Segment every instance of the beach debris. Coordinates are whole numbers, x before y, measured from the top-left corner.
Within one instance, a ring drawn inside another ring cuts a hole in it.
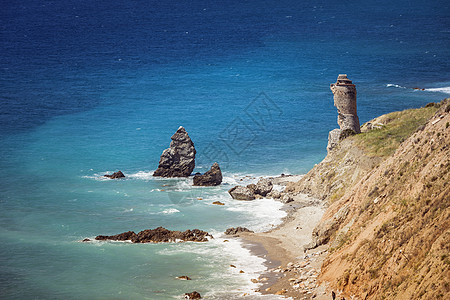
[[[110,175],[106,174],[103,176],[111,179],[116,179],[125,178],[125,176],[120,170],[116,172],[114,172],[114,173]]]
[[[254,233],[254,231],[247,229],[249,228],[241,227],[234,227],[226,229],[225,234],[228,235],[236,235],[240,233],[246,232],[250,233]]]
[[[243,186],[236,186],[232,188],[227,192],[231,195],[231,196],[233,199],[238,200],[254,200],[255,198],[255,194],[253,190],[251,188]]]
[[[216,162],[215,162],[208,171],[203,174],[203,175],[199,173],[195,174],[194,178],[193,179],[193,185],[196,186],[216,186],[221,184],[222,180],[222,173],[218,163]]]
[[[178,242],[184,242],[188,241],[197,242],[207,242],[209,238],[214,238],[210,234],[206,232],[198,229],[188,230],[183,232],[179,231],[172,231],[161,227],[154,229],[144,230],[136,234],[135,232],[131,231],[125,232],[117,235],[109,236],[98,235],[95,239],[100,240],[126,241],[130,241],[134,243],[155,243]]]
[[[194,291],[190,293],[185,293],[185,299],[200,299],[202,298],[200,294],[201,293],[199,293],[195,291]]]
[[[191,278],[187,276],[183,275],[184,276],[180,276],[176,277],[177,279],[182,280],[191,280]]]
[[[180,126],[171,139],[170,147],[164,150],[160,158],[158,169],[153,174],[153,176],[168,177],[186,177],[190,176],[195,166],[195,159],[196,151],[193,143],[184,127]]]
[[[218,205],[225,205],[225,204],[219,201],[215,201],[211,204]]]

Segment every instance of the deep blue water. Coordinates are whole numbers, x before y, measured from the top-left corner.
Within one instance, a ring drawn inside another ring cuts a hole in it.
[[[0,167],[3,176],[0,185],[0,233],[2,241],[0,263],[0,299],[83,299],[167,299],[195,289],[213,298],[224,299],[223,291],[248,289],[250,278],[263,268],[259,259],[251,256],[235,242],[225,247],[220,239],[206,245],[135,245],[111,243],[86,244],[77,242],[86,237],[164,226],[173,229],[199,228],[217,233],[231,226],[244,225],[261,231],[280,220],[279,204],[269,200],[242,203],[230,200],[225,191],[246,175],[273,175],[283,173],[305,173],[325,156],[328,131],[337,127],[337,116],[329,86],[340,73],[346,73],[357,86],[359,116],[362,123],[386,112],[419,106],[448,97],[450,82],[450,5],[445,1],[386,1],[371,3],[359,1],[173,1],[2,1],[0,13],[0,140]],[[198,171],[203,171],[217,160],[222,167],[227,181],[221,188],[191,188],[189,180],[162,180],[152,178],[151,173],[156,167],[162,150],[168,147],[171,136],[181,124],[187,129],[196,146]],[[101,174],[121,169],[130,178],[122,181],[99,180]],[[227,266],[232,262],[247,270],[245,275],[232,273]],[[175,281],[172,277],[187,274],[196,279],[191,282]],[[226,203],[223,208],[210,204],[217,199]],[[416,92],[413,87],[426,88]]]

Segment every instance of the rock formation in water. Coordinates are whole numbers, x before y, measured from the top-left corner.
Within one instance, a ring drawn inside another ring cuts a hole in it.
[[[188,177],[192,172],[195,166],[195,159],[196,151],[193,143],[184,127],[180,126],[176,132],[171,138],[170,148],[164,150],[160,158],[159,166],[152,176],[169,177]]]
[[[212,165],[212,166],[210,170],[206,172],[202,175],[200,174],[196,174],[193,179],[193,185],[196,186],[216,186],[221,184],[222,180],[222,175],[221,170],[217,162]]]
[[[273,185],[272,181],[268,179],[264,178],[260,178],[255,187],[255,194],[258,194],[264,197],[272,191]]]
[[[232,198],[238,200],[253,200],[256,198],[260,198],[265,197],[271,192],[273,188],[273,182],[269,179],[262,178],[255,184],[250,184],[246,186],[236,186],[228,191]]]
[[[335,147],[340,141],[350,135],[356,134],[361,132],[360,128],[359,119],[357,115],[356,88],[352,81],[348,79],[346,74],[340,74],[337,79],[336,83],[330,85],[330,88],[334,96],[334,104],[338,111],[338,124],[341,128],[332,130],[329,134],[327,150],[329,151]]]
[[[106,174],[106,175],[103,176],[111,179],[116,179],[125,178],[125,176],[120,170],[116,172],[111,175]]]
[[[243,186],[236,186],[232,188],[227,192],[231,195],[231,196],[233,199],[238,200],[254,200],[255,198],[254,190],[251,189],[251,188]]]
[[[255,232],[243,227],[237,227],[235,228],[233,227],[231,228],[226,229],[225,234],[228,235],[236,235],[240,233],[246,232],[251,233]]]
[[[191,300],[196,299],[200,299],[202,298],[200,294],[197,292],[196,291],[189,293],[185,293],[185,299],[189,299]]]
[[[181,241],[186,242],[186,241],[199,242],[208,242],[208,237],[213,238],[210,234],[204,231],[197,229],[191,230],[187,230],[183,232],[179,231],[173,231],[160,227],[155,229],[144,230],[136,234],[134,231],[130,231],[116,235],[110,236],[106,236],[100,235],[95,238],[97,240],[106,240],[121,241],[125,241],[129,240],[134,243],[158,243],[177,242]]]

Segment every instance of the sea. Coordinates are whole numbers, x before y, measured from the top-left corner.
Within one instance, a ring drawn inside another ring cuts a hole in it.
[[[260,284],[251,282],[267,269],[264,257],[254,255],[240,240],[227,238],[222,232],[229,227],[243,226],[260,233],[280,224],[286,214],[281,203],[270,199],[239,201],[231,199],[226,191],[235,185],[256,182],[258,178],[288,174],[304,174],[325,157],[328,132],[337,127],[337,113],[329,86],[341,74],[347,74],[356,86],[358,95],[358,113],[361,123],[388,112],[418,107],[450,97],[450,1],[370,1],[216,0],[165,1],[1,0],[0,28],[0,299],[182,299],[185,292],[197,291],[206,299],[240,299],[247,292],[245,299],[277,299],[257,293]],[[152,176],[163,150],[169,147],[170,138],[180,125],[185,127],[197,149],[196,172],[205,172],[216,161],[221,167],[225,181],[218,187],[192,187],[192,178],[163,179]],[[215,238],[206,243],[135,244],[124,242],[80,242],[86,238],[155,228],[161,226],[173,230],[201,229],[211,233]],[[120,170],[127,176],[122,180],[110,180],[102,176]],[[191,281],[179,281],[176,276],[191,276]],[[224,206],[212,205],[213,201],[222,201]]]

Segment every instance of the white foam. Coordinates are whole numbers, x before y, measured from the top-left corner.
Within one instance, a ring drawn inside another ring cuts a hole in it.
[[[450,94],[450,87],[441,87],[439,88],[428,88],[424,90],[426,91],[435,92],[439,92],[443,93]]]
[[[169,208],[171,209],[166,209],[159,213],[164,214],[172,214],[180,212],[179,210],[174,208]]]
[[[281,202],[270,199],[256,199],[258,200],[246,201],[234,201],[230,202],[230,205],[227,205],[226,209],[230,211],[241,212],[249,215],[245,218],[243,218],[244,222],[240,226],[248,227],[250,229],[257,232],[261,232],[266,231],[282,223],[282,218],[286,216],[286,212],[280,209],[284,206]]]
[[[153,172],[155,171],[139,171],[136,173],[127,175],[128,178],[136,179],[141,180],[149,180],[154,178],[153,176]]]
[[[405,89],[407,88],[396,84],[386,84],[386,87],[393,87]]]

